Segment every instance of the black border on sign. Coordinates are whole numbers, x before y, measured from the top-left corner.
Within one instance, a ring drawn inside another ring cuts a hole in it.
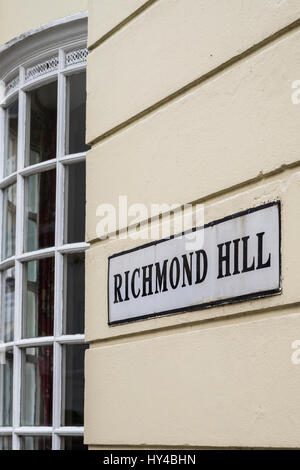
[[[173,235],[169,237],[147,243],[131,249],[114,254],[108,257],[108,271],[107,288],[108,310],[108,325],[111,326],[129,323],[173,314],[190,312],[204,309],[216,306],[234,303],[269,296],[276,294],[280,294],[282,290],[281,263],[281,200],[277,200],[267,203],[245,210],[233,214],[217,220],[208,223],[202,226],[196,227],[180,233]],[[109,286],[110,264],[111,259],[149,247],[149,246],[156,245],[199,230],[205,229],[242,216],[265,209],[275,205],[277,205],[279,222],[279,286],[278,288],[265,291],[259,291],[254,293],[237,296],[204,303],[160,312],[153,313],[121,320],[110,322],[109,301]]]

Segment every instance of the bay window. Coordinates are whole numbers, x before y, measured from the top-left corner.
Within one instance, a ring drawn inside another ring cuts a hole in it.
[[[1,77],[4,91],[0,111],[0,209],[1,234],[0,253],[0,339],[5,345],[5,360],[0,365],[0,450],[11,449],[39,450],[46,449],[84,449],[83,433],[84,355],[87,347],[84,342],[84,273],[85,251],[88,246],[85,242],[85,158],[88,148],[85,143],[86,61],[86,19],[80,19],[55,32],[47,31],[25,40],[25,54],[18,52],[23,44],[16,44],[10,53],[22,58]]]

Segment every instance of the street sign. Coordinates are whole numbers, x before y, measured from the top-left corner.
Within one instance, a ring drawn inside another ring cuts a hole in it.
[[[167,239],[160,240],[120,253],[114,254],[109,258],[108,279],[108,324],[112,325],[164,315],[201,309],[221,304],[257,298],[280,293],[281,289],[280,232],[280,202],[276,201],[228,216]],[[191,243],[191,237],[196,239]]]

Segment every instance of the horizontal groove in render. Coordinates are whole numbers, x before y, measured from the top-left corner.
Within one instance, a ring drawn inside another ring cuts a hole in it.
[[[219,197],[229,194],[265,180],[290,170],[296,169],[300,167],[300,160],[298,160],[290,163],[281,165],[268,172],[259,172],[256,176],[229,187],[208,194],[198,199],[182,203],[176,210],[181,211],[185,205],[190,205],[194,207],[198,204],[205,204]],[[162,217],[169,216],[169,212],[162,212],[152,218],[150,218],[139,221],[140,226],[145,226],[150,223],[157,223]],[[96,238],[90,239],[88,243],[90,247],[110,242],[109,236],[115,235],[114,231],[107,234],[105,239]],[[130,224],[126,227],[123,227],[117,230],[117,237],[127,232],[130,233],[131,229],[136,229],[136,223]]]
[[[91,51],[93,50],[102,44],[117,32],[121,30],[121,29],[146,10],[153,5],[159,1],[160,0],[148,0],[140,7],[110,30],[106,33],[100,38],[89,45],[88,49]]]
[[[283,315],[299,315],[300,302],[294,302],[290,304],[262,307],[252,310],[245,309],[245,311],[235,313],[216,316],[208,318],[187,321],[174,324],[160,326],[136,331],[120,333],[119,335],[96,339],[91,339],[87,338],[86,341],[90,346],[90,351],[97,348],[125,344],[129,342],[136,342],[146,340],[151,340],[175,334],[182,334],[187,332],[191,332],[201,331],[213,328],[217,328],[230,327],[237,323],[248,323],[252,321],[265,321],[269,319],[279,317]],[[164,317],[155,317],[157,321]]]
[[[296,29],[300,26],[300,18],[289,25],[276,32],[259,42],[250,47],[241,53],[229,59],[223,63],[182,87],[174,92],[121,123],[88,142],[91,147],[95,146],[115,134],[141,119],[145,117],[187,93],[196,87],[204,83],[225,71],[243,60],[248,58],[260,50],[274,42],[285,35]]]

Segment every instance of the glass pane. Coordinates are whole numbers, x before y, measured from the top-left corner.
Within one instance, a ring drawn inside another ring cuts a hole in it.
[[[64,404],[62,412],[62,418],[63,426],[83,426],[84,391],[84,355],[87,345],[66,345],[64,348],[64,361],[63,368],[64,372],[63,377],[63,402]]]
[[[30,130],[29,134],[30,138],[28,151],[27,162],[30,165],[45,161],[56,157],[56,139],[57,117],[57,81],[43,86],[28,93],[28,99],[30,110]]]
[[[67,136],[66,147],[66,154],[73,154],[87,151],[89,148],[85,143],[86,119],[86,72],[73,75],[68,78],[68,88],[69,92],[68,99],[68,127],[66,135]]]
[[[12,350],[6,350],[6,352],[0,351],[0,426],[12,426],[12,408],[13,386],[13,354]]]
[[[64,269],[65,277],[64,286],[65,284],[64,327],[64,334],[84,334],[84,317],[85,295],[85,253],[76,253],[76,254],[65,255],[65,265]]]
[[[52,402],[53,392],[52,388],[53,380],[53,346],[42,346],[44,347],[26,348],[23,353],[22,380],[22,397],[21,422],[23,426],[52,426]]]
[[[5,259],[15,255],[15,248],[16,226],[16,183],[6,188],[3,192],[4,205],[3,220],[3,254],[2,258]]]
[[[4,174],[6,177],[17,170],[17,157],[18,135],[18,100],[17,100],[7,108],[6,115],[6,132],[5,153],[5,157]]]
[[[65,242],[68,243],[85,242],[85,214],[86,192],[86,179],[85,162],[74,164],[67,167],[67,175],[66,182],[67,186],[65,191],[66,197],[66,201],[65,208],[66,206],[65,219]]]
[[[54,267],[55,265],[54,258],[44,258],[46,259],[37,260],[24,263],[24,287],[23,310],[23,337],[26,338],[46,336],[53,336],[54,304]]]
[[[3,450],[12,450],[12,437],[10,436],[0,436],[0,451]]]
[[[27,179],[26,215],[26,227],[27,239],[25,242],[25,250],[29,251],[33,251],[44,248],[54,246],[55,242],[55,211],[56,189],[56,169],[32,175]]]
[[[25,437],[21,437],[21,450],[52,450],[52,438],[49,436],[23,436]]]
[[[78,436],[74,437],[68,436],[69,437],[64,437],[61,439],[62,445],[62,450],[73,450],[77,451],[88,450],[88,446],[83,443],[84,441],[83,436]]]
[[[2,312],[1,319],[0,338],[5,342],[13,341],[14,333],[13,329],[14,325],[14,311],[15,289],[15,270],[13,267],[3,271],[2,284],[3,291],[2,294]]]

